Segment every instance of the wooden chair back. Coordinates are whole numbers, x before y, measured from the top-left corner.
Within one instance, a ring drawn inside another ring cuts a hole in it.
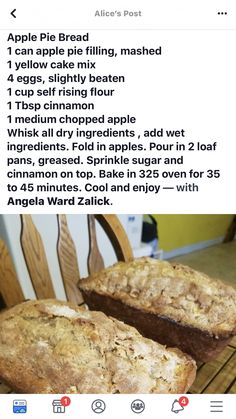
[[[47,258],[41,236],[34,223],[31,215],[21,215],[21,246],[25,261],[33,287],[37,299],[51,298],[55,298],[55,293],[51,277]],[[117,260],[124,261],[128,261],[133,259],[133,253],[126,234],[117,216],[113,215],[88,215],[89,250],[87,263],[88,267],[88,273],[91,274],[104,268],[104,262],[98,247],[95,224],[95,219],[100,224],[110,240],[116,254]],[[68,301],[80,304],[84,301],[77,287],[80,277],[79,266],[76,253],[76,248],[68,227],[66,215],[57,215],[58,225],[57,255],[65,292]],[[0,293],[5,303],[6,307],[10,307],[25,300],[25,297],[18,279],[15,268],[5,242],[0,239]]]

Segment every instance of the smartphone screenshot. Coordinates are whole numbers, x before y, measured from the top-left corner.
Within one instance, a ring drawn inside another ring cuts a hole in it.
[[[236,14],[234,1],[193,0],[119,1],[45,1],[11,0],[0,5],[0,136],[0,403],[3,417],[14,418],[16,414],[31,418],[48,417],[92,418],[101,417],[151,418],[198,417],[231,419],[236,401],[236,252],[235,178]]]

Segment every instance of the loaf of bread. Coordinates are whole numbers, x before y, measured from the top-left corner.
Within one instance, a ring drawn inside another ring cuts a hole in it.
[[[79,288],[82,292],[85,300],[90,309],[101,310],[105,313],[136,327],[142,335],[169,346],[176,346],[196,359],[202,361],[208,361],[218,355],[236,333],[236,291],[218,280],[212,279],[204,274],[182,265],[173,265],[167,262],[148,258],[141,258],[127,263],[120,262],[111,267],[80,281]]]
[[[195,362],[187,355],[176,349],[167,349],[163,346],[143,337],[133,328],[100,312],[93,312],[79,308],[76,305],[55,300],[40,300],[23,303],[0,314],[0,378],[14,390],[20,393],[168,393],[183,393],[188,390],[195,377],[196,367]]]

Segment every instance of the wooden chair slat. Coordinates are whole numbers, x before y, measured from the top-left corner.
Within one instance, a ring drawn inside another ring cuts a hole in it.
[[[103,228],[110,240],[112,244],[117,257],[118,261],[128,261],[133,260],[133,253],[128,238],[124,229],[117,216],[112,214],[105,214],[101,215],[96,213],[95,217]]]
[[[57,247],[58,257],[60,267],[65,290],[66,295],[68,300],[77,304],[81,304],[83,301],[82,295],[78,289],[77,284],[80,278],[80,276],[75,246],[68,227],[66,216],[61,214],[62,215],[58,215],[58,220],[59,230]]]
[[[47,260],[43,244],[41,237],[34,224],[30,215],[21,215],[22,225],[21,238],[21,242],[22,248],[26,263],[36,295],[38,299],[49,298],[54,298],[55,296],[50,274]]]
[[[25,299],[20,285],[18,281],[16,272],[10,255],[7,247],[4,241],[0,238],[0,291],[4,301],[7,307],[10,307],[21,302]]]
[[[230,385],[235,379],[236,354],[236,351],[231,358],[228,361],[217,375],[213,381],[209,384],[203,392],[207,394],[216,393],[222,394],[225,393]]]
[[[89,240],[89,244],[88,265],[88,270],[89,274],[92,274],[101,270],[104,269],[104,262],[101,254],[99,250],[97,240],[95,223],[95,219],[94,215],[88,215],[88,224]]]
[[[203,392],[206,387],[211,381],[218,373],[222,367],[228,360],[232,355],[234,351],[234,349],[229,347],[226,347],[226,348],[215,360],[205,364],[202,366],[197,374],[197,377],[190,390],[191,393],[195,393],[198,394]],[[221,392],[220,390],[219,393]]]

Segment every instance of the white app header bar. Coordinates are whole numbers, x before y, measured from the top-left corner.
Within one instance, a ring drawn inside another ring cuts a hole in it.
[[[30,0],[21,0],[17,2],[11,0],[1,5],[0,26],[3,29],[62,29],[133,29],[236,29],[236,6],[235,1],[231,0],[220,1],[210,0],[153,0],[145,2],[139,0],[122,1],[124,0],[114,1],[105,0],[98,2],[95,0],[89,0],[85,2],[79,2],[76,0],[68,0],[64,2],[42,0],[39,2],[33,2]]]

